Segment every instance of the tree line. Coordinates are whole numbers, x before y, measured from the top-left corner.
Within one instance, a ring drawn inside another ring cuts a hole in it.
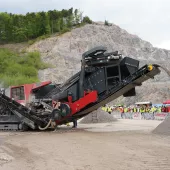
[[[11,42],[22,42],[34,39],[41,36],[45,35],[49,35],[55,33],[63,33],[70,30],[72,28],[79,25],[86,23],[92,23],[92,22],[88,16],[83,17],[83,13],[77,9],[73,10],[73,8],[68,9],[68,10],[64,9],[60,11],[54,10],[50,10],[46,12],[43,12],[45,11],[35,13],[35,12],[28,13],[25,15],[8,13],[4,13],[4,12],[0,13],[0,44],[3,44]]]

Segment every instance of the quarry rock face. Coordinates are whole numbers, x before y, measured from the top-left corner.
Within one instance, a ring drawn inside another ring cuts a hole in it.
[[[170,51],[153,47],[150,43],[139,38],[138,36],[130,34],[116,25],[108,26],[103,25],[99,24],[91,24],[78,28],[72,30],[72,31],[59,36],[53,37],[37,42],[29,47],[26,51],[33,51],[37,50],[40,51],[43,61],[50,63],[53,67],[43,70],[39,70],[39,77],[41,81],[50,80],[57,83],[61,83],[65,81],[74,74],[80,70],[80,64],[82,53],[94,47],[99,46],[106,46],[108,49],[108,51],[118,51],[124,56],[128,56],[140,60],[140,64],[141,66],[147,63],[149,64],[152,63],[160,64],[168,68],[170,63]],[[145,88],[147,87],[151,89],[150,91],[143,89],[142,96],[146,96],[147,94],[149,101],[151,98],[153,102],[162,102],[162,100],[170,99],[170,92],[168,84],[170,79],[164,71],[160,75],[156,76],[154,80],[149,80],[148,83],[152,83],[148,87],[146,82]],[[130,101],[140,101],[144,99],[133,97]],[[114,102],[122,101],[126,103],[126,99],[120,98]],[[141,94],[140,88],[142,88],[142,86],[137,89],[137,93]],[[165,87],[163,82],[167,82]],[[161,87],[162,91],[158,92]],[[154,97],[158,95],[160,97]],[[160,81],[162,83],[160,86]],[[150,97],[150,93],[152,93]]]

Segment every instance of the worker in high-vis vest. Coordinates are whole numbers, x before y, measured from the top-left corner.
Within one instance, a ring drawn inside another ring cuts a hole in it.
[[[127,113],[128,112],[128,108],[126,106],[124,109],[124,113]]]
[[[156,110],[155,106],[154,108],[153,106],[150,110],[151,113],[154,113]]]
[[[110,115],[112,112],[112,110],[110,106],[108,106],[107,111]]]
[[[135,113],[137,112],[137,108],[135,106],[133,109],[134,114]]]
[[[145,111],[145,109],[143,108],[140,109],[141,117],[143,120],[144,118],[144,114],[143,114]]]
[[[139,111],[141,114],[143,110],[142,109],[141,107]]]
[[[107,112],[107,108],[105,104],[102,108],[103,111]]]
[[[157,111],[158,109],[158,113],[161,113],[161,107],[158,107]]]
[[[147,107],[145,110],[147,114],[148,113],[150,112],[150,108]]]
[[[119,111],[121,112],[121,118],[123,118],[124,111],[123,107],[119,107]]]

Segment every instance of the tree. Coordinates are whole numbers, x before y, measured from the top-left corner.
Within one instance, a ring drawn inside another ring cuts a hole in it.
[[[54,10],[50,10],[47,12],[41,12],[33,13],[35,12],[28,13],[25,15],[18,14],[4,13],[5,12],[0,13],[0,43],[19,42],[27,41],[38,37],[43,35],[50,34],[57,32],[65,32],[69,30],[75,26],[79,25],[83,22],[84,23],[90,23],[92,22],[89,18],[88,16],[83,17],[83,12],[82,12],[77,9],[73,10],[73,8],[68,9],[68,10],[64,9],[60,11]]]
[[[25,22],[27,30],[27,35],[28,39],[36,38],[37,36],[37,30],[36,23],[37,25],[36,21],[36,17],[35,13],[27,13],[26,16],[25,20],[27,20]]]
[[[15,42],[22,42],[27,40],[27,35],[26,37],[27,31],[27,30],[28,29],[24,28],[20,27],[22,28],[14,26],[13,29],[13,37],[15,37]]]
[[[64,9],[61,11],[62,18],[63,17],[68,17],[69,15],[69,11]]]
[[[62,31],[66,26],[63,18],[60,18],[59,25],[60,23],[60,30]]]
[[[70,15],[67,19],[67,26],[68,28],[72,28],[74,19],[73,15]]]
[[[45,15],[45,22],[44,20],[45,24],[45,34],[50,34],[51,32],[50,22],[49,17],[47,12]]]
[[[105,21],[105,25],[107,25],[108,27],[109,23],[106,19]]]
[[[80,23],[80,18],[78,9],[75,9],[74,13],[75,23],[76,25]]]
[[[0,13],[0,42],[5,43],[3,42],[7,42],[10,37],[11,39],[10,35],[11,37],[11,19],[9,14],[5,13]]]
[[[73,15],[73,8],[71,8],[68,10],[69,16],[72,15]]]
[[[92,20],[89,20],[91,19],[87,16],[86,16],[84,17],[83,18],[83,23],[85,23],[92,24]]]
[[[108,26],[112,26],[111,22],[110,24],[106,19],[105,21],[105,25]]]
[[[54,31],[56,32],[60,32],[61,31],[60,20],[59,20],[55,22],[54,25]]]

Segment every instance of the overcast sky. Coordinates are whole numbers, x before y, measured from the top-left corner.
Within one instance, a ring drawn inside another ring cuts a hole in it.
[[[77,8],[84,12],[83,14],[88,16],[94,21],[103,21],[106,19],[110,22],[114,23],[125,29],[129,32],[137,35],[141,37],[141,38],[150,42],[155,46],[170,49],[170,0],[0,0],[0,12],[25,13],[29,12],[44,11],[56,9],[56,10],[67,9],[72,7]]]

